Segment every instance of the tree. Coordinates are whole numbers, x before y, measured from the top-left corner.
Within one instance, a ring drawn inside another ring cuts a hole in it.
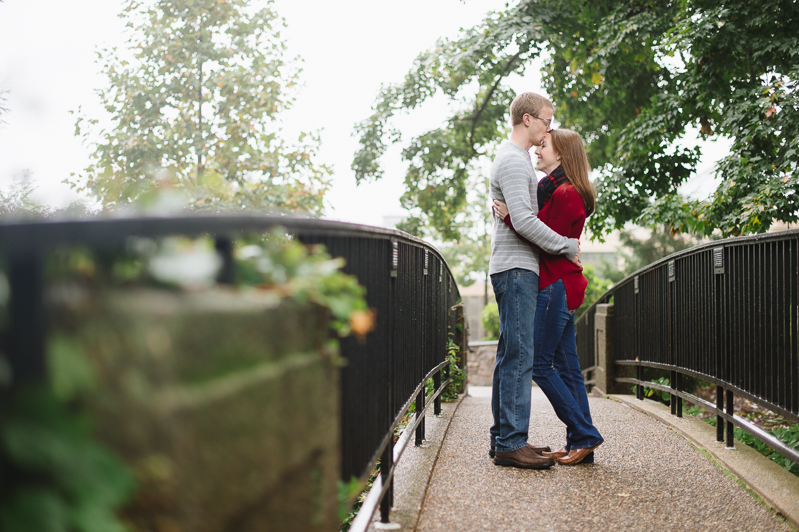
[[[620,231],[619,238],[622,248],[619,253],[624,263],[623,267],[619,268],[614,264],[604,264],[602,271],[602,276],[612,282],[616,283],[636,271],[658,260],[671,254],[697,245],[699,241],[689,235],[681,234],[674,234],[663,226],[654,226],[648,238],[637,238],[633,231],[627,229]]]
[[[0,218],[31,218],[46,217],[52,213],[51,209],[36,202],[31,196],[36,189],[32,177],[30,170],[23,170],[22,172],[14,176],[11,184],[6,190],[0,190]]]
[[[458,236],[441,247],[441,253],[451,268],[458,284],[465,287],[471,285],[479,279],[483,284],[484,300],[483,305],[488,304],[489,260],[491,253],[490,233],[492,229],[493,221],[492,211],[489,207],[489,186],[488,179],[483,179],[479,187],[472,188],[473,195],[464,214],[458,225]],[[418,229],[403,223],[398,228],[411,232],[419,233]],[[442,235],[436,233],[436,237],[443,239]]]
[[[73,202],[65,208],[55,209],[49,206],[40,204],[32,196],[38,187],[35,182],[32,173],[28,168],[14,175],[11,183],[6,189],[0,189],[0,219],[30,219],[64,217],[76,218],[89,216],[92,212],[81,200]]]
[[[7,104],[7,96],[9,92],[7,89],[2,89],[0,92],[0,127],[6,123],[3,115],[7,114],[9,110]]]
[[[411,111],[436,93],[443,94],[460,108],[444,126],[410,140],[403,154],[408,163],[405,202],[419,211],[417,227],[436,229],[449,238],[457,238],[456,217],[466,209],[465,193],[469,168],[507,134],[507,109],[513,96],[507,78],[524,71],[537,57],[545,63],[544,85],[555,104],[557,121],[581,134],[587,143],[590,162],[597,172],[598,210],[588,223],[591,234],[599,236],[630,221],[649,226],[666,225],[670,230],[710,234],[717,229],[731,235],[766,231],[773,221],[797,222],[799,209],[799,69],[796,58],[799,53],[799,4],[790,0],[751,3],[740,0],[664,0],[642,1],[523,0],[502,12],[489,14],[483,22],[453,40],[441,39],[432,49],[419,56],[402,84],[384,86],[377,98],[372,116],[355,126],[361,145],[352,163],[358,180],[380,179],[379,159],[389,143],[402,141],[401,134],[389,125],[393,114]],[[731,153],[715,167],[719,186],[710,197],[694,201],[680,196],[678,189],[695,170],[701,154],[699,147],[686,145],[686,132],[693,127],[705,138],[727,137],[732,140]]]
[[[292,104],[291,89],[296,86],[298,70],[283,59],[285,45],[279,39],[279,29],[283,22],[269,6],[259,10],[250,9],[247,0],[154,0],[150,7],[136,0],[128,0],[121,15],[131,35],[127,43],[129,62],[113,48],[97,54],[110,84],[97,92],[113,122],[113,128],[99,132],[99,141],[92,142],[98,120],[78,116],[75,131],[93,145],[93,161],[80,178],[73,177],[73,186],[96,197],[107,208],[128,204],[152,192],[165,183],[185,190],[194,208],[256,209],[266,206],[319,213],[328,183],[329,168],[313,163],[318,140],[303,133],[295,147],[280,138],[277,117]]]
[[[611,287],[611,281],[598,275],[593,265],[583,265],[583,274],[589,282],[586,290],[584,300],[580,307],[576,310],[575,319],[579,319],[585,311],[590,306]]]

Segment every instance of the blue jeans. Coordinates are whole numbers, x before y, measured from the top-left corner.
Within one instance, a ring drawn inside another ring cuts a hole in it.
[[[535,325],[535,349],[536,355],[533,368],[533,379],[543,391],[551,403],[557,416],[567,427],[566,449],[579,448],[590,448],[604,441],[597,429],[593,426],[584,382],[577,355],[573,312],[568,309],[564,282],[560,280],[539,292],[538,296]]]
[[[491,443],[498,452],[511,452],[526,446],[530,418],[534,338],[533,334],[538,290],[538,275],[531,271],[522,269],[513,269],[490,276],[499,311],[500,332],[493,378],[492,399],[492,411],[494,422],[490,430]]]

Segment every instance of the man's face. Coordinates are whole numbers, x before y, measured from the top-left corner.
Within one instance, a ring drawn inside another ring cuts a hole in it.
[[[541,109],[538,115],[525,115],[524,119],[528,124],[528,133],[530,141],[534,146],[539,146],[546,137],[550,130],[551,123],[554,113],[551,107],[546,106]]]

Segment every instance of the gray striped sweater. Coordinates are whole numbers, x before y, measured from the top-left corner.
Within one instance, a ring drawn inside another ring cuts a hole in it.
[[[511,141],[507,141],[499,149],[490,171],[490,187],[492,199],[497,199],[507,204],[514,228],[518,233],[537,245],[544,251],[557,255],[563,254],[569,259],[573,258],[578,252],[577,240],[564,237],[552,230],[538,218],[537,192],[537,182],[529,153]],[[489,268],[489,275],[516,268],[524,269],[539,273],[538,253],[518,237],[514,233],[502,220],[495,216],[492,234],[492,249]]]

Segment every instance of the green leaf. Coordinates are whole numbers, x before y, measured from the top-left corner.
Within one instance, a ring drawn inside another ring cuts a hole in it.
[[[68,400],[82,392],[94,389],[95,385],[95,379],[91,362],[86,355],[78,346],[74,339],[63,336],[57,336],[48,341],[48,368],[54,392],[59,399]]]
[[[12,532],[69,532],[68,507],[55,490],[44,488],[23,488],[15,491],[6,499],[0,502],[0,522],[3,531]]]

